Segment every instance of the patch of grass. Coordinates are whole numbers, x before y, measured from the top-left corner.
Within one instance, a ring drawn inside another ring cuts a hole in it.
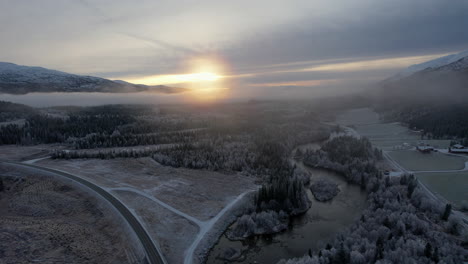
[[[456,205],[461,206],[464,201],[468,201],[468,192],[465,190],[468,190],[468,172],[456,172],[452,173],[426,173],[416,174],[418,179],[421,181],[429,188],[433,191],[439,194]]]
[[[421,171],[444,170],[459,170],[465,167],[466,158],[457,156],[453,156],[440,153],[422,153],[412,150],[407,151],[395,151],[389,152],[389,155],[397,162],[406,169],[414,171]]]

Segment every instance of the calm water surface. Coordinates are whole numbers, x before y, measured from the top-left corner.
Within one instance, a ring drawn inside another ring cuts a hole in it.
[[[366,193],[360,189],[357,185],[348,184],[341,175],[330,171],[306,167],[301,163],[297,163],[297,166],[301,166],[308,170],[312,175],[312,180],[322,178],[326,178],[338,184],[341,191],[332,201],[326,202],[319,202],[314,199],[310,191],[308,193],[312,202],[312,206],[305,214],[294,219],[289,229],[279,234],[263,236],[257,236],[246,241],[230,241],[224,234],[210,252],[206,264],[228,263],[218,257],[227,249],[233,248],[244,251],[243,258],[235,262],[240,263],[275,263],[282,259],[300,257],[307,253],[309,249],[314,250],[318,249],[324,245],[338,233],[351,224],[360,216],[362,211],[366,205]]]

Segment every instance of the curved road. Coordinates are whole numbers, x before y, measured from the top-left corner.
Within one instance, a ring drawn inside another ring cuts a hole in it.
[[[44,167],[28,164],[3,160],[0,160],[0,162],[32,168],[44,171],[51,173],[70,179],[79,183],[91,189],[97,193],[112,204],[124,218],[132,228],[136,234],[143,246],[146,253],[148,263],[153,264],[167,264],[167,263],[162,254],[158,249],[151,238],[142,225],[138,220],[126,206],[111,194],[102,188],[84,179],[68,173]]]

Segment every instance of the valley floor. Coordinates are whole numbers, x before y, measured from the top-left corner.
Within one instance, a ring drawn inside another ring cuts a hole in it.
[[[392,168],[389,168],[390,175],[398,175],[403,172],[415,174],[431,194],[431,196],[445,202],[453,203],[458,208],[465,206],[468,202],[467,192],[462,190],[466,190],[468,186],[468,156],[464,155],[454,155],[447,152],[450,140],[422,140],[419,132],[412,131],[406,127],[398,123],[384,123],[379,120],[378,114],[368,108],[348,110],[337,117],[337,123],[346,126],[360,135],[368,137],[373,145],[382,149],[385,156]],[[421,153],[414,148],[421,143],[428,144],[436,148],[439,152],[427,153]]]
[[[77,185],[56,178],[47,173],[20,166],[0,163],[0,179],[3,184],[3,190],[0,190],[0,263],[82,263],[91,261],[101,263],[141,263],[144,258],[144,253],[132,235],[126,232],[126,225],[107,204]]]
[[[1,146],[8,150],[2,155],[2,159],[9,158],[8,153],[14,153],[12,160],[19,160],[39,166],[66,172],[88,180],[110,192],[134,212],[153,238],[158,242],[166,260],[170,263],[199,263],[199,258],[216,239],[228,223],[232,214],[231,210],[235,210],[256,186],[252,177],[234,174],[162,166],[150,158],[126,158],[108,160],[92,159],[57,160],[47,159],[47,146],[29,147]],[[33,156],[34,160],[25,161]]]

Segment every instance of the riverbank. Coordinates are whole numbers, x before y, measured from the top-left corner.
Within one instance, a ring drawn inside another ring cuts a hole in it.
[[[383,150],[386,157],[391,159],[392,163],[396,163],[393,170],[389,169],[391,175],[399,175],[404,172],[414,173],[430,191],[458,207],[468,203],[468,192],[459,191],[468,189],[468,173],[464,173],[468,156],[452,155],[440,150],[447,149],[451,140],[422,140],[420,132],[412,130],[400,123],[395,122],[389,123],[384,123],[376,112],[369,108],[361,108],[359,109],[352,109],[342,113],[337,118],[337,123],[343,126],[352,126],[355,131],[361,135],[367,137],[373,145]],[[438,149],[439,151],[435,153],[420,153],[413,148],[421,143],[428,144]],[[455,192],[449,191],[454,187]]]
[[[331,240],[339,233],[345,229],[359,218],[362,211],[366,207],[367,193],[361,189],[358,185],[347,183],[344,177],[332,171],[328,170],[307,167],[300,161],[290,159],[294,164],[301,169],[308,171],[311,175],[311,182],[324,178],[329,180],[338,185],[340,191],[335,198],[326,202],[320,202],[316,200],[309,189],[307,187],[307,194],[312,203],[311,208],[301,215],[296,217],[291,218],[291,222],[287,230],[276,234],[255,236],[243,241],[230,241],[226,235],[227,229],[210,251],[206,263],[209,264],[217,264],[226,263],[226,261],[220,258],[227,251],[236,252],[238,258],[236,263],[275,263],[281,260],[296,257],[300,257],[307,253],[309,250],[313,251],[324,247],[327,242]],[[292,153],[296,153],[296,150],[316,149],[321,146],[317,143],[298,146]]]

